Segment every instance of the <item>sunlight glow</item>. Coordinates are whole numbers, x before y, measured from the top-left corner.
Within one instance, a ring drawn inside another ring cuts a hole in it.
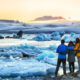
[[[0,19],[5,19],[14,20],[18,20],[24,22],[33,22],[30,20],[33,20],[38,17],[45,16],[61,16],[69,20],[80,20],[80,0],[0,0]],[[52,23],[54,21],[53,19]]]

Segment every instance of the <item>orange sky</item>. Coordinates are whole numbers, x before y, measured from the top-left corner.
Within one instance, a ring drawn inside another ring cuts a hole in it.
[[[66,18],[67,19],[76,20],[80,20],[80,0],[0,0],[0,19],[6,19],[17,20],[25,22],[28,22],[35,19],[35,18],[45,16],[62,16]]]

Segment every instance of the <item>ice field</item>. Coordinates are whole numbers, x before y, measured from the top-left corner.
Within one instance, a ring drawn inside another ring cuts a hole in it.
[[[63,39],[66,41],[66,46],[69,41],[75,41],[75,40],[78,36],[80,39],[80,31],[79,22],[78,24],[74,23],[75,24],[69,23],[61,24],[32,24],[14,23],[4,23],[0,22],[0,31],[4,32],[5,33],[0,33],[0,36],[4,37],[4,39],[0,39],[0,77],[17,77],[17,79],[21,77],[27,77],[40,76],[53,75],[54,77],[54,73],[56,68],[58,53],[56,53],[57,46],[60,44],[60,40]],[[20,29],[24,30],[25,33],[24,33],[22,38],[18,39],[14,38],[6,38],[6,36],[11,36],[11,37]],[[62,67],[60,67],[59,75],[63,74],[62,69]],[[23,57],[23,53],[27,54],[30,57]],[[33,34],[28,34],[31,32],[35,33]],[[76,70],[77,68],[77,60],[76,62]],[[68,70],[68,64],[67,66],[67,72]],[[76,30],[75,28],[76,26]],[[13,31],[14,33],[12,33]],[[29,30],[29,33],[28,32]],[[38,32],[40,33],[37,33]]]
[[[35,40],[33,40],[34,36],[36,39],[37,34],[29,34],[31,35],[25,34],[22,39],[10,39],[8,38],[0,39],[0,66],[1,64],[0,69],[0,76],[3,77],[8,77],[15,76],[15,77],[19,76],[23,77],[38,76],[44,76],[49,74],[53,74],[53,76],[56,68],[57,60],[57,56],[58,54],[56,53],[56,49],[59,44],[60,44],[60,39],[59,41],[56,37],[56,41],[54,38],[54,40],[50,40],[48,41],[44,39],[46,41],[42,41],[39,37],[40,40],[39,41]],[[63,38],[62,36],[61,39],[65,39],[66,41],[67,42],[71,40],[73,40],[80,36],[79,34],[72,33],[70,34],[64,34]],[[22,52],[23,53],[27,54],[31,57],[27,58],[23,58]],[[58,73],[62,74],[62,68],[60,68],[60,72]],[[45,36],[41,35],[38,36],[43,36],[40,38],[45,38]],[[2,34],[1,35],[5,37],[7,35]],[[55,32],[59,35],[60,37],[59,33],[60,32]],[[52,34],[48,34],[49,36],[52,35],[53,33]],[[77,62],[76,64],[76,69],[77,67]],[[6,34],[9,35],[11,34]],[[47,35],[46,33],[45,35]],[[47,37],[49,38],[51,37]],[[7,54],[7,58],[6,56]]]

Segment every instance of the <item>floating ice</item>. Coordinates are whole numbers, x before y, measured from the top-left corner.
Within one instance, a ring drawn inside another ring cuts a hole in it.
[[[2,56],[9,57],[10,55],[16,57],[22,57],[22,53],[18,51],[12,51],[10,50],[6,52],[0,52],[0,56]]]
[[[57,46],[55,45],[51,45],[47,48],[51,50],[56,50],[57,48]]]
[[[40,41],[47,41],[51,40],[50,35],[42,33],[38,34],[35,38],[34,36],[33,40]]]
[[[25,50],[23,51],[26,51],[30,53],[31,52],[36,52],[37,53],[41,51],[40,48],[33,46],[32,46],[25,44],[21,44],[23,45],[19,45],[18,48],[23,49]]]
[[[22,44],[18,46],[12,46],[8,48],[3,49],[3,51],[0,51],[0,56],[4,56],[7,57],[11,56],[16,57],[22,57],[23,55],[23,53],[29,55],[31,57],[36,55],[42,52],[43,51],[39,48],[34,46],[31,46],[26,44]]]
[[[63,37],[64,32],[53,32],[52,34],[48,34],[42,33],[38,34],[37,36],[32,39],[33,40],[40,41],[44,41],[57,40],[61,40],[62,35]]]
[[[57,55],[52,52],[46,51],[44,51],[35,58],[39,60],[44,60],[48,57],[49,58],[55,58],[56,56]]]
[[[27,77],[27,76],[43,76],[43,75],[46,75],[47,73],[50,73],[51,68],[52,70],[55,70],[55,67],[53,67],[53,66],[45,63],[42,63],[37,61],[33,59],[30,60],[15,60],[14,62],[5,62],[5,61],[2,61],[0,60],[0,63],[1,65],[0,65],[0,75],[1,77],[9,77],[9,76],[21,76],[21,77]],[[49,72],[48,72],[49,71]]]
[[[59,31],[59,33],[62,37],[65,33],[65,31]]]
[[[77,34],[72,32],[71,31],[70,36],[72,37]]]
[[[51,35],[51,39],[54,40],[61,40],[61,36],[59,32],[53,32]]]
[[[71,32],[73,33],[69,33],[71,34],[63,37],[65,38],[62,38],[67,42],[72,41],[76,42],[75,41],[76,38],[80,38],[80,34],[78,34]]]

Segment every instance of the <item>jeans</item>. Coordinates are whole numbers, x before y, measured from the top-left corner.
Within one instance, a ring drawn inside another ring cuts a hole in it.
[[[55,72],[55,76],[57,76],[59,68],[61,63],[63,64],[63,72],[65,76],[66,72],[66,59],[58,59],[57,64],[56,71]]]
[[[74,72],[75,66],[74,67],[74,62],[69,62],[69,67],[70,73]]]

